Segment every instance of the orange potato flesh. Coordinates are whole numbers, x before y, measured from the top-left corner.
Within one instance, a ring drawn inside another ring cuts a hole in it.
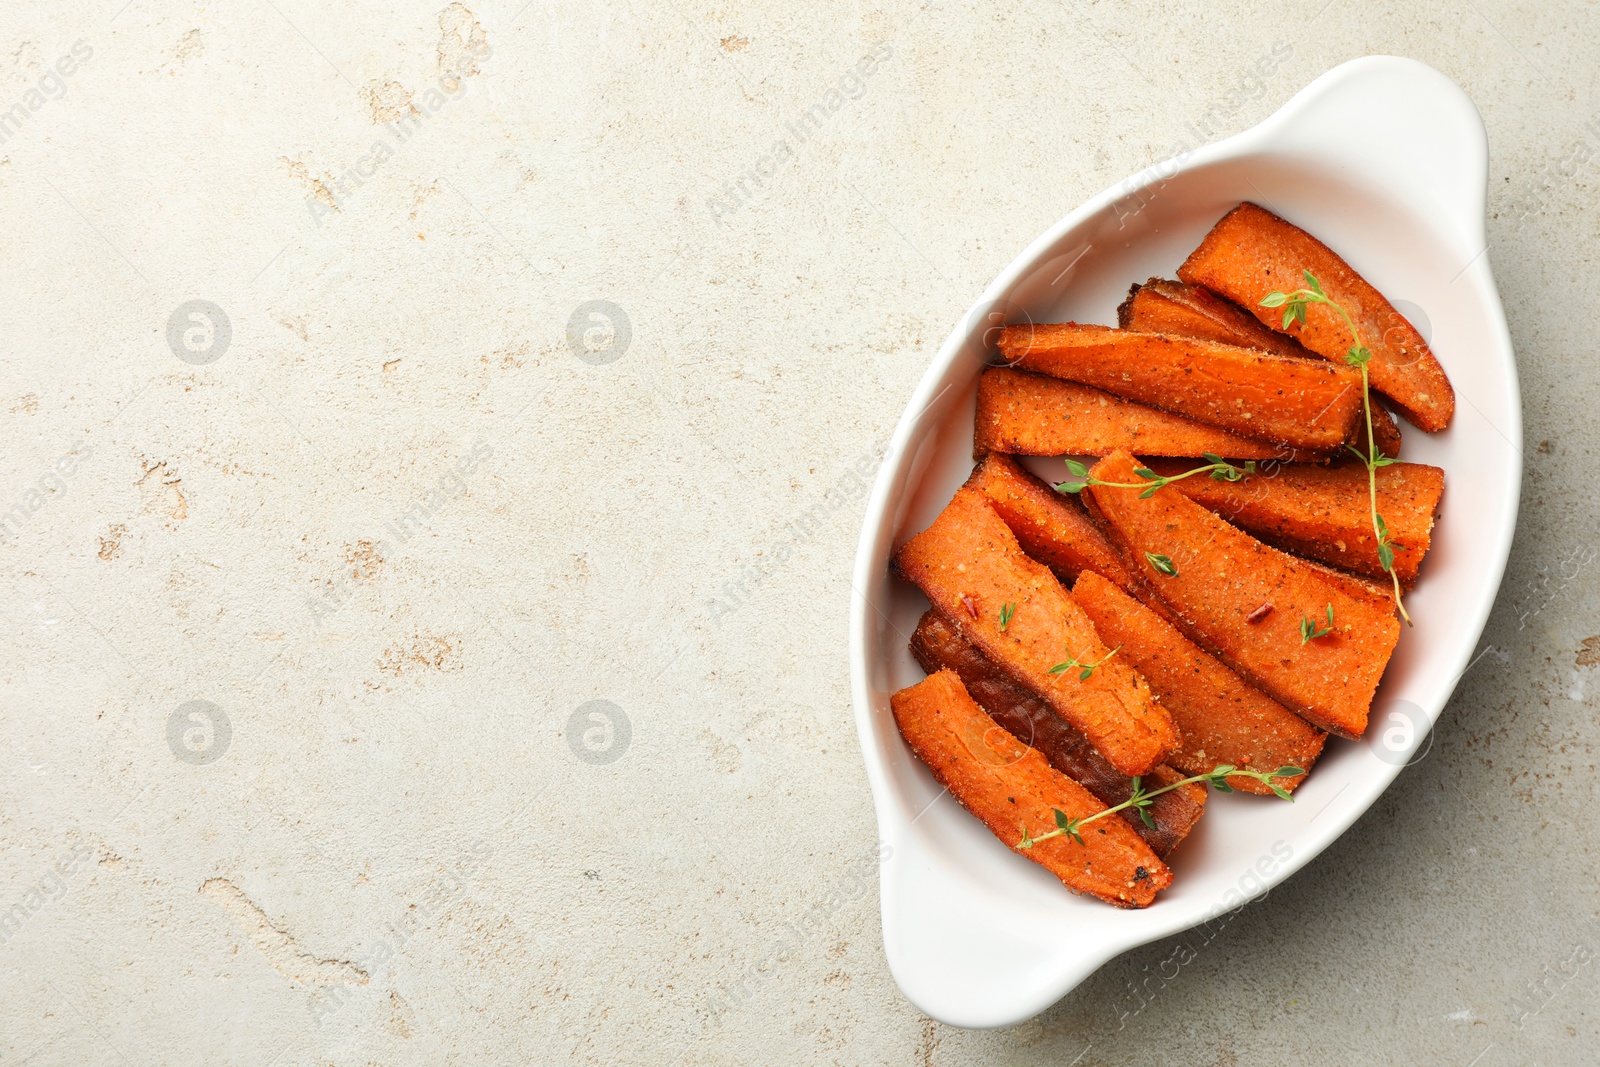
[[[1195,338],[1259,349],[1283,356],[1313,359],[1320,358],[1287,335],[1272,330],[1243,309],[1201,287],[1153,277],[1142,285],[1135,284],[1118,310],[1119,324],[1123,329]],[[1397,457],[1401,446],[1401,433],[1392,415],[1382,406],[1375,403],[1372,410],[1374,442],[1384,456]],[[1350,444],[1366,452],[1365,420],[1359,422]]]
[[[1090,486],[1082,496],[1144,591],[1140,599],[1159,599],[1174,622],[1191,639],[1271,697],[1320,728],[1344,737],[1359,738],[1365,729],[1372,698],[1398,639],[1400,625],[1390,606],[1352,594],[1305,562],[1264,544],[1170,487],[1141,500],[1142,489]],[[1091,476],[1109,482],[1137,482],[1138,461],[1126,453],[1115,453],[1094,466]],[[1324,627],[1329,605],[1334,611],[1333,632],[1316,640],[1302,641],[1300,629],[1303,618]],[[1169,558],[1177,574],[1163,574],[1151,556]]]
[[[1177,271],[1183,281],[1210,289],[1238,303],[1271,328],[1282,330],[1283,309],[1263,308],[1259,302],[1273,291],[1290,292],[1307,286],[1302,272],[1308,270],[1318,279],[1326,295],[1349,312],[1372,355],[1368,368],[1373,387],[1389,398],[1410,422],[1431,433],[1449,425],[1455,406],[1454,392],[1444,371],[1422,336],[1381,294],[1321,241],[1262,207],[1246,202],[1233,209],[1217,224]],[[1311,351],[1341,366],[1353,340],[1344,318],[1324,304],[1308,306],[1306,325],[1293,324],[1287,332]]]
[[[978,465],[966,484],[984,493],[1030,557],[1049,566],[1064,584],[1069,584],[1084,570],[1094,570],[1124,584],[1132,582],[1118,555],[1076,499],[1062,495],[1007,456],[993,452]]]
[[[1258,350],[1200,340],[1120,330],[1102,326],[1065,323],[1007,326],[1000,331],[999,348],[1008,365],[1075,381],[1274,445],[1323,451],[1337,449],[1350,439],[1362,412],[1360,374],[1348,367],[1275,355]]]
[[[1122,653],[1143,674],[1180,729],[1184,744],[1168,757],[1168,764],[1189,775],[1208,773],[1221,763],[1256,771],[1272,771],[1287,765],[1309,770],[1322,751],[1326,735],[1245,682],[1150,609],[1096,573],[1084,572],[1072,589],[1073,598],[1086,610],[1104,640],[1122,646]],[[1256,779],[1230,776],[1229,784],[1243,791],[1271,796],[1271,788]],[[1303,780],[1303,775],[1277,782],[1290,791]]]
[[[1145,283],[1132,285],[1128,296],[1118,308],[1119,327],[1127,330],[1195,338],[1254,348],[1287,357],[1318,358],[1292,338],[1272,330],[1249,313],[1203,288],[1161,278],[1151,278]]]
[[[1062,379],[1003,368],[992,368],[982,373],[978,387],[974,453],[977,459],[991,452],[1039,456],[1102,456],[1121,448],[1146,456],[1199,456],[1208,452],[1237,460],[1314,459],[1317,454],[1278,448],[1184,417],[1117,397],[1103,391]]]
[[[1050,766],[1041,754],[1015,740],[974,702],[955,673],[946,669],[892,695],[891,704],[899,730],[914,753],[961,805],[983,822],[1005,845],[1053,873],[1071,891],[1094,896],[1119,907],[1146,907],[1172,880],[1171,871],[1127,824],[1114,816],[1100,819],[1083,829],[1081,845],[1064,835],[1023,848],[1018,847],[1025,831],[1035,837],[1055,828],[1054,809],[1072,818],[1084,818],[1103,810],[1105,805],[1086,789]]]
[[[972,697],[1011,735],[1038,751],[1055,768],[1087,789],[1107,807],[1123,803],[1131,794],[1131,779],[1117,771],[1098,754],[1084,737],[1031,692],[1015,684],[1008,675],[959,634],[959,629],[932,609],[924,614],[909,644],[914,657],[931,674],[946,669],[955,671]],[[1208,794],[1203,786],[1193,783],[1156,797],[1148,810],[1155,827],[1147,827],[1131,809],[1119,815],[1163,858],[1190,832],[1202,814]],[[1158,789],[1180,780],[1184,775],[1164,763],[1145,779],[1146,790]]]
[[[895,567],[903,577],[919,586],[938,611],[961,628],[961,634],[1081,732],[1112,765],[1125,775],[1145,775],[1161,764],[1166,753],[1178,747],[1179,738],[1168,714],[1152,698],[1143,677],[1110,654],[1084,613],[1047,567],[1026,556],[1014,535],[981,492],[963,486],[930,527],[910,540],[896,552]],[[1052,667],[1068,662],[1069,656],[1084,664],[1099,664],[1085,680],[1075,668],[1052,672]],[[1005,605],[1015,606],[1005,629],[1001,629],[1000,614]]]
[[[1284,550],[1387,582],[1378,556],[1371,515],[1367,471],[1362,463],[1351,462],[1327,466],[1287,464],[1246,476],[1239,482],[1222,482],[1200,475],[1169,486],[1260,538]],[[1395,573],[1407,589],[1415,583],[1421,563],[1430,546],[1431,532],[1444,489],[1444,471],[1434,466],[1398,462],[1376,471],[1378,508],[1393,538]],[[1192,467],[1155,458],[1147,465],[1161,475],[1170,475]]]

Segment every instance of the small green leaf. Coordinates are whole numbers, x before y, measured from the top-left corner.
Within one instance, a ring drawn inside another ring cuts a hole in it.
[[[1273,793],[1281,799],[1292,801],[1292,797],[1287,790],[1273,783],[1270,787]]]
[[[1295,312],[1293,308],[1289,308],[1285,310],[1283,317],[1282,327],[1285,331],[1292,325],[1295,320]]]
[[[1066,835],[1081,846],[1084,842],[1078,830],[1078,822],[1074,821],[1072,825],[1066,829]]]
[[[1088,477],[1088,468],[1080,461],[1072,459],[1066,459],[1065,464],[1069,472],[1081,478]]]
[[[1220,792],[1227,793],[1231,793],[1235,791],[1231,784],[1222,778],[1217,778],[1212,780],[1212,786]]]
[[[1016,607],[1016,603],[1008,603],[1003,605],[999,613],[999,629],[1003,632],[1006,630],[1015,613]]]
[[[1049,669],[1048,673],[1055,675],[1064,673],[1077,664],[1069,662],[1065,662],[1056,665]]]
[[[1145,826],[1152,830],[1156,830],[1156,824],[1153,818],[1148,811],[1141,807],[1138,812],[1141,819]]]
[[[1209,774],[1214,777],[1222,778],[1232,773],[1236,770],[1236,766],[1229,764],[1217,764]]]
[[[1072,821],[1059,809],[1053,809],[1054,819],[1059,829],[1067,830]]]
[[[1272,774],[1272,777],[1298,777],[1305,773],[1303,769],[1299,767],[1286,765],[1279,768]]]
[[[1303,275],[1310,289],[1319,295],[1323,295],[1323,291],[1317,278],[1307,269],[1303,269]]]
[[[1064,482],[1055,484],[1053,487],[1056,491],[1066,494],[1078,494],[1085,488],[1087,483],[1081,481],[1079,482]]]
[[[1334,608],[1330,602],[1327,606],[1326,615],[1330,628],[1334,622]]]
[[[1388,544],[1380,543],[1377,548],[1380,564],[1384,570],[1389,571],[1393,570],[1394,556],[1393,550]]]
[[[1171,577],[1178,576],[1178,569],[1171,559],[1165,555],[1156,553],[1146,552],[1145,557],[1150,564],[1161,574]]]
[[[1294,317],[1303,327],[1306,323],[1306,303],[1299,303],[1294,306]]]
[[[1287,295],[1281,292],[1272,292],[1260,302],[1260,306],[1271,308],[1283,306],[1289,299]]]
[[[1139,494],[1139,499],[1145,499],[1152,496],[1161,488],[1161,484],[1155,484],[1146,489]]]
[[[1379,452],[1377,457],[1372,461],[1371,465],[1376,468],[1385,467],[1399,462],[1396,458],[1388,457]]]
[[[1080,680],[1087,681],[1092,675],[1095,668],[1091,666],[1085,666],[1080,673]]]
[[[1227,462],[1219,456],[1213,453],[1205,452],[1207,453],[1202,453],[1202,458],[1206,459],[1209,463],[1216,464],[1224,464]]]
[[[1147,480],[1155,480],[1160,477],[1156,472],[1146,467],[1139,467],[1134,469],[1136,475]]]

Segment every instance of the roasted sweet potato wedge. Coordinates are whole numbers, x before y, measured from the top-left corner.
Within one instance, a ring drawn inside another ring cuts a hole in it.
[[[1134,284],[1118,310],[1119,326],[1127,330],[1209,340],[1258,349],[1287,357],[1318,358],[1292,338],[1269,328],[1245,310],[1203,288],[1176,281],[1152,277],[1144,284]]]
[[[1318,357],[1286,334],[1274,331],[1243,309],[1201,287],[1166,279],[1152,278],[1142,285],[1136,283],[1118,309],[1119,325],[1124,329],[1194,338],[1259,349],[1283,356],[1313,359]],[[1400,431],[1391,414],[1379,403],[1372,410],[1374,440],[1384,456],[1397,457],[1402,443]],[[1367,447],[1364,422],[1359,420],[1350,444],[1365,452]]]
[[[1400,624],[1391,606],[1353,595],[1306,563],[1245,533],[1170,486],[1144,498],[1141,489],[1091,486],[1081,495],[1145,592],[1141,598],[1157,598],[1183,633],[1257,687],[1319,728],[1354,739],[1364,731],[1372,698],[1398,639]],[[1128,453],[1115,453],[1094,466],[1091,476],[1112,483],[1136,483],[1138,462]],[[1302,639],[1302,621],[1329,632],[1310,640]]]
[[[999,350],[1009,366],[1071,380],[1220,427],[1232,433],[1291,448],[1326,451],[1339,448],[1350,439],[1363,408],[1360,374],[1346,366],[1279,356],[1254,349],[1199,340],[1072,323],[1006,326],[999,332]]]
[[[1127,776],[1148,774],[1180,743],[1168,713],[1152,700],[1146,682],[1099,640],[1090,621],[1047,567],[1029,558],[984,494],[963,486],[930,527],[903,545],[894,557],[898,573],[921,588],[936,609],[961,628],[962,634],[1022,685],[1034,692],[1088,739],[1113,766]],[[1070,664],[1099,665],[1086,672]]]
[[[1168,756],[1168,764],[1187,775],[1204,774],[1223,764],[1265,773],[1287,765],[1309,770],[1322,751],[1326,735],[1286,708],[1249,685],[1145,605],[1097,574],[1086,571],[1073,586],[1072,596],[1090,616],[1103,640],[1121,646],[1121,652],[1147,678],[1152,690],[1177,723],[1184,742],[1178,751]],[[1229,776],[1228,783],[1239,790],[1271,796],[1271,788],[1254,778]],[[1303,779],[1303,775],[1277,782],[1291,792]]]
[[[1132,582],[1119,556],[1077,500],[1057,492],[1006,455],[991,453],[976,468],[966,484],[984,493],[1030,557],[1049,566],[1063,584],[1070,584],[1086,568],[1105,575],[1122,585]]]
[[[1380,580],[1388,580],[1379,560],[1372,525],[1366,467],[1359,463],[1342,463],[1329,466],[1283,464],[1266,473],[1248,474],[1240,482],[1224,482],[1202,477],[1187,478],[1169,486],[1258,537],[1287,551]],[[1416,581],[1420,565],[1429,548],[1431,532],[1444,489],[1444,472],[1437,467],[1412,463],[1396,463],[1376,471],[1378,509],[1393,536],[1395,573],[1407,589]],[[1165,476],[1191,468],[1180,462],[1152,458],[1148,467]]]
[[[1321,241],[1262,207],[1246,202],[1233,209],[1213,228],[1177,272],[1184,282],[1208,288],[1243,306],[1269,327],[1282,329],[1284,311],[1260,306],[1260,301],[1273,291],[1290,292],[1305,286],[1303,272],[1309,270],[1321,284],[1325,293],[1350,313],[1372,355],[1369,372],[1373,387],[1389,398],[1410,422],[1431,433],[1449,425],[1454,411],[1454,394],[1445,372],[1421,335],[1381,294]],[[1309,306],[1305,325],[1294,324],[1287,331],[1309,350],[1341,366],[1352,341],[1345,319],[1326,305]]]
[[[978,818],[1008,847],[1050,871],[1075,893],[1088,894],[1120,907],[1146,907],[1172,880],[1171,871],[1127,824],[1114,816],[1101,819],[1082,830],[1082,845],[1064,836],[1019,848],[1025,832],[1034,837],[1055,828],[1054,810],[1060,810],[1070,818],[1085,818],[1104,809],[1105,805],[1085,788],[1051,767],[1042,755],[1013,738],[974,701],[953,671],[944,670],[892,695],[891,706],[901,733],[913,752],[961,805]]]
[[[975,459],[992,452],[1039,456],[1102,456],[1121,448],[1145,456],[1198,456],[1209,453],[1240,460],[1315,460],[1320,454],[1276,447],[1190,419],[1115,396],[1101,390],[1041,374],[1033,374],[1001,367],[987,370],[979,378],[974,446]]]
[[[1041,753],[1054,768],[1082,785],[1107,807],[1125,802],[1131,794],[1131,778],[1119,772],[1092,748],[1087,739],[1031,692],[1017,685],[1009,676],[966,640],[955,626],[931,609],[923,616],[909,643],[913,656],[931,674],[943,670],[955,671],[972,697],[1010,734]],[[1193,783],[1156,797],[1148,811],[1155,826],[1146,826],[1131,809],[1120,815],[1163,859],[1190,831],[1203,813],[1207,793],[1203,786]],[[1159,766],[1144,779],[1147,791],[1170,785],[1185,776],[1169,765]]]

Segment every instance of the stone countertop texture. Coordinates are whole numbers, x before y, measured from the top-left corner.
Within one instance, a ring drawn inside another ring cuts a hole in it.
[[[1600,149],[1600,7],[1594,0],[1247,4],[651,4],[521,0],[343,5],[100,0],[87,4],[9,2],[0,23],[3,653],[0,676],[0,1064],[1439,1064],[1477,1067],[1600,1062],[1600,958],[1595,705],[1600,696],[1600,497],[1595,490]],[[1347,836],[1279,890],[1215,928],[1127,953],[1037,1019],[1003,1032],[962,1032],[925,1019],[896,990],[880,946],[875,826],[848,698],[845,612],[864,491],[909,393],[955,320],[1016,251],[1080,201],[1161,158],[1253,125],[1328,67],[1379,52],[1419,58],[1459,81],[1481,109],[1491,138],[1490,251],[1520,359],[1528,440],[1519,536],[1480,660],[1444,714],[1430,750]]]

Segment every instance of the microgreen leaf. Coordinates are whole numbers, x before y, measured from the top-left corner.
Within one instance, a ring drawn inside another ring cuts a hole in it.
[[[999,614],[999,628],[1003,633],[1007,628],[1009,623],[1013,617],[1016,609],[1016,603],[1006,603],[1001,608]]]
[[[1166,576],[1173,577],[1178,576],[1178,568],[1168,556],[1161,554],[1145,552],[1145,558],[1157,571]]]
[[[1328,623],[1327,627],[1320,627],[1309,617],[1303,616],[1300,625],[1300,634],[1302,638],[1302,646],[1313,640],[1323,637],[1332,632],[1334,621],[1334,609],[1330,602],[1326,612]]]
[[[1069,472],[1081,478],[1088,477],[1088,468],[1080,461],[1072,459],[1066,459],[1065,464]]]
[[[1087,681],[1092,675],[1095,669],[1117,654],[1122,646],[1118,645],[1099,661],[1088,663],[1079,660],[1073,655],[1069,653],[1067,660],[1050,668],[1048,673],[1055,675],[1064,673],[1069,670],[1076,668],[1080,669],[1079,680]]]

